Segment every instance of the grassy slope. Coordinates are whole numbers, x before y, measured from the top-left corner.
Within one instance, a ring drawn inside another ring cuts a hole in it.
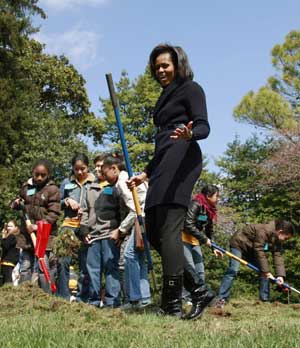
[[[234,301],[226,307],[225,312],[220,312],[210,309],[203,315],[202,319],[194,322],[186,322],[176,319],[164,317],[159,317],[150,310],[139,314],[125,313],[118,309],[114,310],[100,310],[81,304],[71,304],[45,294],[39,289],[27,284],[18,288],[4,287],[0,288],[0,347],[13,348],[84,347],[88,348],[101,347],[135,348],[192,347],[224,347],[300,347],[300,305],[264,304],[254,301]]]

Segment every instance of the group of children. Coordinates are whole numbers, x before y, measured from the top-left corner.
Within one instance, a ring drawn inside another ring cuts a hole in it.
[[[151,303],[150,290],[145,252],[139,229],[135,228],[136,215],[132,195],[127,186],[128,176],[120,156],[109,154],[98,155],[94,160],[95,176],[89,169],[89,160],[85,154],[76,154],[71,161],[72,175],[64,180],[59,189],[51,178],[51,164],[46,160],[39,160],[34,164],[31,178],[22,185],[19,196],[11,203],[11,208],[23,210],[23,217],[20,228],[12,220],[3,228],[1,266],[4,282],[11,282],[13,268],[20,261],[20,282],[31,280],[36,277],[41,287],[47,292],[52,292],[34,255],[35,235],[37,231],[37,220],[47,221],[52,227],[46,250],[45,260],[52,280],[57,284],[57,295],[69,300],[81,301],[95,306],[118,307],[123,304],[124,308],[143,308]],[[276,279],[278,284],[282,284],[285,276],[284,263],[280,252],[282,242],[292,237],[295,232],[294,226],[286,221],[273,221],[267,224],[257,224],[247,225],[233,235],[230,241],[230,252],[236,256],[245,258],[260,268],[260,300],[269,301],[269,279]],[[213,226],[216,220],[219,191],[218,186],[206,185],[200,193],[192,197],[186,216],[182,238],[185,260],[185,269],[193,278],[193,282],[201,286],[205,286],[204,266],[201,245],[212,247]],[[82,243],[78,251],[79,265],[78,287],[76,297],[72,297],[69,290],[70,268],[72,261],[72,255],[57,257],[53,252],[53,241],[59,229],[60,235],[70,229]],[[239,267],[239,261],[232,259],[221,283],[216,306],[223,307],[229,297],[231,285]],[[206,304],[196,301],[198,308],[193,308],[191,319],[198,317],[215,296],[205,296]],[[138,197],[143,211],[147,189],[147,182],[137,187]],[[272,251],[275,269],[275,276],[271,273],[265,251]],[[63,214],[63,222],[58,230],[57,223],[61,210]],[[216,256],[222,256],[221,252],[212,248]],[[184,297],[189,298],[188,291],[183,291]]]
[[[35,235],[37,231],[37,220],[43,220],[51,224],[51,231],[46,250],[45,259],[52,281],[56,281],[57,289],[57,295],[69,300],[81,301],[96,306],[117,307],[126,301],[126,308],[138,308],[146,306],[151,303],[147,267],[140,232],[134,229],[136,217],[132,195],[127,186],[128,175],[124,168],[121,156],[108,154],[98,156],[94,159],[95,175],[89,170],[89,161],[87,156],[81,153],[75,155],[71,161],[72,175],[64,180],[59,189],[51,179],[51,164],[46,160],[39,160],[34,164],[31,178],[23,184],[19,195],[11,204],[12,208],[23,211],[27,218],[23,218],[20,226],[20,230],[17,237],[3,235],[3,246],[4,254],[1,260],[4,272],[7,260],[5,253],[8,243],[16,255],[10,265],[12,270],[19,259],[19,253],[21,249],[22,261],[20,265],[20,282],[36,279],[46,292],[51,292],[49,285],[44,279],[44,275],[34,255]],[[71,296],[69,288],[70,272],[70,267],[72,263],[72,255],[56,256],[53,252],[53,242],[57,233],[63,234],[70,229],[82,243],[78,251],[79,266],[78,289],[75,298]],[[147,187],[146,182],[137,189],[138,195],[142,208],[146,197]],[[63,222],[58,230],[57,223],[61,212],[63,212]],[[10,282],[13,278],[5,276],[5,282]],[[100,297],[103,292],[106,298]],[[104,283],[106,289],[102,291]]]

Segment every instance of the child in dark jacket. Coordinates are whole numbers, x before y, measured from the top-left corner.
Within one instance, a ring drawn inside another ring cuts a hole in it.
[[[294,226],[289,222],[282,220],[276,220],[266,224],[250,224],[235,233],[230,240],[230,252],[240,258],[244,258],[249,262],[257,266],[261,270],[260,277],[259,293],[261,301],[269,301],[269,279],[275,279],[271,271],[266,255],[266,251],[271,251],[276,275],[276,280],[279,285],[284,282],[285,272],[284,262],[281,253],[282,243],[292,237],[295,232]],[[216,306],[222,308],[229,297],[231,288],[233,281],[237,274],[240,264],[237,260],[231,259],[222,281],[219,292],[219,299]]]
[[[19,259],[19,250],[17,247],[17,238],[20,232],[19,228],[14,220],[12,220],[7,223],[2,231],[2,238],[1,242],[2,254],[0,262],[1,264],[1,271],[3,279],[3,284],[12,282],[12,273],[14,268],[17,264]]]
[[[122,219],[127,213],[125,206],[122,202],[120,193],[116,185],[118,178],[118,170],[116,166],[111,166],[106,163],[107,157],[103,158],[102,173],[98,173],[98,181],[94,182],[87,190],[85,199],[83,203],[82,215],[80,229],[82,237],[88,245],[87,260],[87,268],[90,279],[90,293],[88,303],[98,307],[100,304],[100,298],[102,283],[101,276],[104,272],[105,280],[105,303],[106,307],[119,307],[121,304],[121,292],[120,275],[118,261],[119,263],[120,251],[116,239],[116,235]],[[103,180],[101,183],[102,174],[107,181],[104,186]],[[107,170],[105,176],[103,173],[103,168]]]
[[[204,264],[200,244],[204,245],[211,246],[211,240],[213,232],[213,224],[216,219],[217,210],[216,206],[219,198],[219,190],[217,186],[211,185],[207,185],[202,189],[201,193],[194,196],[189,205],[184,224],[184,231],[182,235],[184,250],[185,261],[184,265],[185,279],[185,288],[188,289],[189,285],[186,280],[188,280],[191,276],[200,289],[206,289],[204,273]],[[212,293],[209,290],[207,295],[204,299],[197,301],[193,300],[193,293],[192,298],[193,306],[188,316],[188,319],[195,319],[200,316],[203,310],[214,297]],[[217,257],[223,254],[216,250],[214,252]]]
[[[194,196],[189,206],[185,221],[184,230],[182,237],[186,262],[190,266],[198,273],[200,278],[204,281],[204,267],[202,253],[200,245],[206,245],[210,247],[213,233],[213,224],[216,220],[217,212],[217,204],[219,196],[219,190],[217,186],[213,185],[206,185],[201,191],[201,193]],[[219,254],[216,250],[216,254],[219,255]]]
[[[58,220],[60,212],[60,198],[59,189],[51,178],[51,163],[46,159],[38,160],[33,166],[32,177],[22,185],[19,197],[11,204],[14,209],[20,209],[23,204],[26,213],[31,223],[22,221],[21,228],[21,237],[23,237],[22,243],[19,244],[22,249],[22,262],[20,272],[20,282],[31,280],[34,267],[34,246],[35,234],[37,231],[37,220],[43,220],[51,224],[52,226],[46,250],[45,260],[50,269],[50,275],[53,282],[56,271],[56,259],[52,251],[52,242],[57,230],[56,221]],[[49,285],[46,281],[41,270],[39,270],[39,282],[41,286],[45,291],[50,292]]]

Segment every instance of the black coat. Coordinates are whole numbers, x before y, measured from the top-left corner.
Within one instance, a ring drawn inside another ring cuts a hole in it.
[[[190,201],[193,187],[200,175],[202,168],[202,155],[197,140],[206,138],[209,134],[210,129],[208,124],[205,94],[202,88],[196,83],[190,80],[180,81],[175,80],[164,89],[155,107],[153,115],[155,126],[161,127],[155,138],[155,152],[154,157],[147,166],[145,170],[149,179],[149,187],[146,200],[145,210],[158,205],[173,204],[178,204],[187,207]],[[173,133],[176,124],[182,124],[187,125],[189,121],[193,121],[193,136],[191,140],[174,140],[169,137]]]
[[[7,262],[13,263],[15,266],[18,262],[19,256],[19,249],[16,248],[17,242],[17,238],[15,235],[11,234],[7,237],[8,238],[2,239],[1,245],[3,250],[2,261]]]
[[[201,205],[197,200],[192,200],[189,205],[185,220],[184,227],[184,231],[189,234],[198,239],[201,244],[206,244],[208,239],[212,239],[213,229],[213,222],[208,212],[203,205]]]

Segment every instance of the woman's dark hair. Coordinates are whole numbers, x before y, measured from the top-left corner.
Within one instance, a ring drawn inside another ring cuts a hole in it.
[[[178,59],[178,67],[180,67],[180,71],[182,72],[178,72],[180,77],[184,79],[188,79],[193,80],[194,75],[189,63],[187,55],[185,51],[179,46],[175,46],[174,49],[176,51]]]
[[[113,153],[111,154],[107,154],[104,159],[103,162],[103,166],[109,166],[116,165],[120,171],[125,170],[126,170],[123,159],[123,156],[119,153]]]
[[[76,153],[73,157],[71,161],[72,168],[73,167],[74,167],[77,161],[81,161],[87,166],[89,166],[89,160],[87,156],[85,154],[81,153]]]
[[[40,159],[36,161],[35,161],[32,168],[33,171],[36,167],[40,166],[44,166],[46,169],[48,173],[48,177],[51,177],[52,173],[52,164],[49,160],[45,159]]]
[[[201,191],[201,193],[208,197],[214,196],[213,195],[217,192],[219,192],[219,188],[215,185],[213,185],[207,184],[209,185],[204,186]]]
[[[193,79],[194,75],[189,63],[187,55],[183,49],[179,46],[173,46],[169,44],[160,44],[154,48],[151,53],[149,58],[149,62],[151,74],[154,79],[158,81],[157,77],[155,73],[155,66],[156,58],[161,54],[166,53],[170,53],[172,61],[174,65],[176,73],[176,77],[178,77],[184,80],[190,79],[191,80]]]

